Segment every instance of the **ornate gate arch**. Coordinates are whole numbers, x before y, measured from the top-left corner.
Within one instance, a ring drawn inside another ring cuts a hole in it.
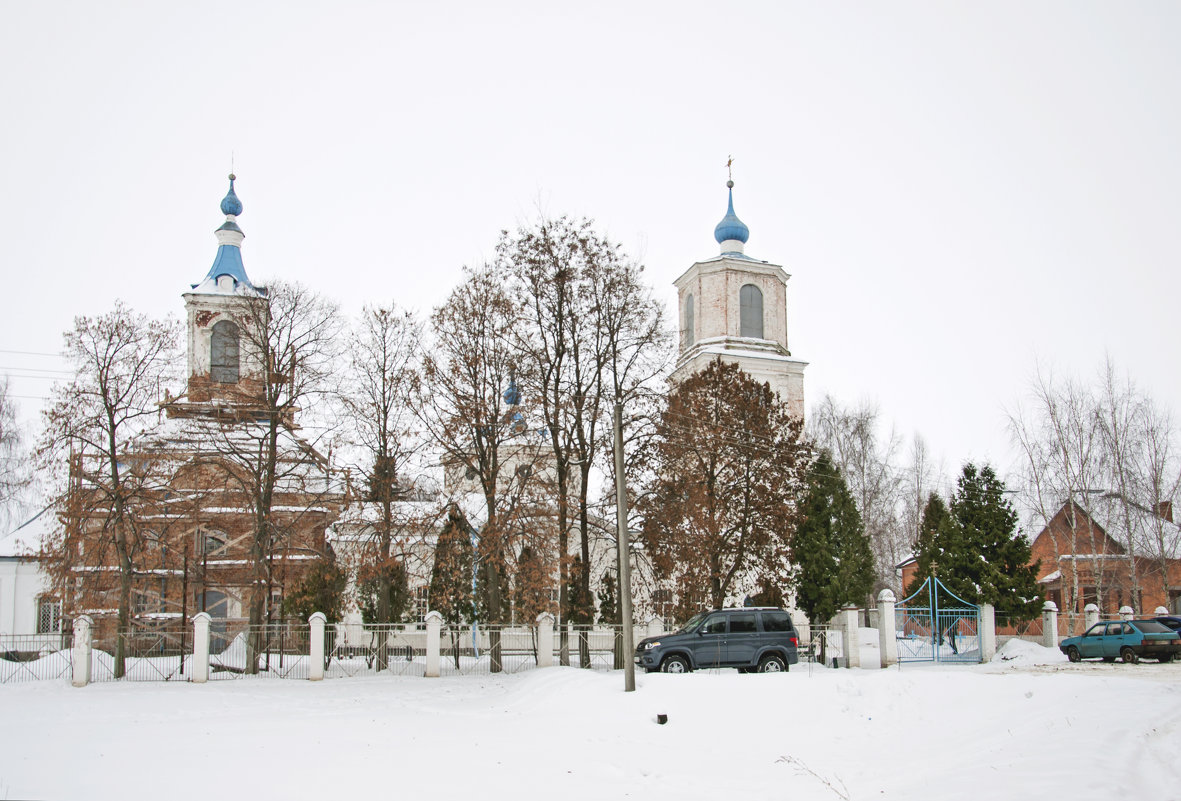
[[[979,607],[960,598],[946,588],[938,578],[932,576],[927,578],[917,591],[896,605],[896,624],[899,662],[979,663],[981,659],[979,631],[980,625]]]

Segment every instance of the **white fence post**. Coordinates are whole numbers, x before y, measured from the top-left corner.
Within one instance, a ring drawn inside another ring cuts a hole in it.
[[[92,618],[86,615],[81,615],[73,621],[72,676],[72,684],[76,687],[84,687],[91,681]]]
[[[1125,605],[1120,607],[1119,614],[1121,620],[1131,620],[1134,616],[1134,610],[1129,606]]]
[[[210,662],[210,630],[211,616],[206,612],[200,612],[193,616],[193,627],[194,635],[191,680],[195,683],[204,683],[208,681]]]
[[[878,595],[878,601],[877,618],[879,634],[880,660],[881,667],[885,668],[898,663],[898,651],[895,616],[895,594],[889,589],[885,588]]]
[[[859,635],[859,611],[856,605],[845,605],[841,612],[843,636],[843,649],[845,653],[846,668],[860,668]]]
[[[426,660],[425,677],[440,677],[440,646],[441,624],[443,620],[441,613],[434,611],[429,611],[425,617],[425,621],[427,629],[426,642]]]
[[[1084,630],[1089,630],[1091,626],[1099,622],[1100,610],[1096,603],[1088,603],[1084,608]]]
[[[1043,628],[1043,645],[1048,648],[1057,648],[1058,642],[1057,624],[1058,610],[1056,604],[1052,601],[1046,601],[1043,606],[1042,620]]]
[[[647,622],[647,637],[652,637],[662,635],[664,632],[664,623],[662,618],[658,616],[654,616]]]
[[[309,680],[318,681],[324,679],[325,632],[326,616],[319,611],[311,615],[309,619],[310,628],[309,655]]]
[[[538,660],[536,665],[540,668],[551,667],[553,663],[553,650],[554,616],[547,612],[542,612],[537,619],[537,638]]]
[[[996,654],[997,646],[995,615],[995,607],[990,604],[983,604],[980,608],[980,624],[979,639],[982,662],[990,662]]]

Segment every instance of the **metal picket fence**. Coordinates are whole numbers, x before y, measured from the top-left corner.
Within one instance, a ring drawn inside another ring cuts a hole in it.
[[[310,627],[305,623],[267,624],[252,626],[243,621],[226,621],[219,644],[224,643],[222,650],[216,652],[211,642],[209,680],[225,680],[255,678],[307,679],[309,675]],[[254,670],[251,669],[253,655]]]
[[[338,624],[328,625],[325,632],[326,678],[354,677],[361,675],[391,674],[396,675],[424,676],[426,664],[426,631],[413,625],[387,624]]]
[[[66,632],[49,634],[29,635],[0,635],[0,684],[69,678],[71,674],[71,657],[72,635]]]

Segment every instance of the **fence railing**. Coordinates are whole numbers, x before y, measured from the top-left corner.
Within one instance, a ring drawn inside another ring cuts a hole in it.
[[[32,635],[0,635],[0,684],[68,678],[71,672],[71,657],[72,635],[66,631],[61,633]]]

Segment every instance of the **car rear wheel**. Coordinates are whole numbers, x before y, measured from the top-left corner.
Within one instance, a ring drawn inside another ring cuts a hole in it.
[[[1067,655],[1070,662],[1080,662],[1082,658],[1077,646],[1070,646],[1067,651]]]
[[[678,655],[670,655],[665,659],[661,665],[661,672],[678,674],[691,672],[692,668],[688,661],[685,657]]]
[[[1124,646],[1120,651],[1120,655],[1124,663],[1129,664],[1134,664],[1138,662],[1138,657],[1131,647]]]
[[[775,654],[766,654],[759,661],[757,670],[761,673],[786,672],[788,668],[786,661],[780,656]]]

